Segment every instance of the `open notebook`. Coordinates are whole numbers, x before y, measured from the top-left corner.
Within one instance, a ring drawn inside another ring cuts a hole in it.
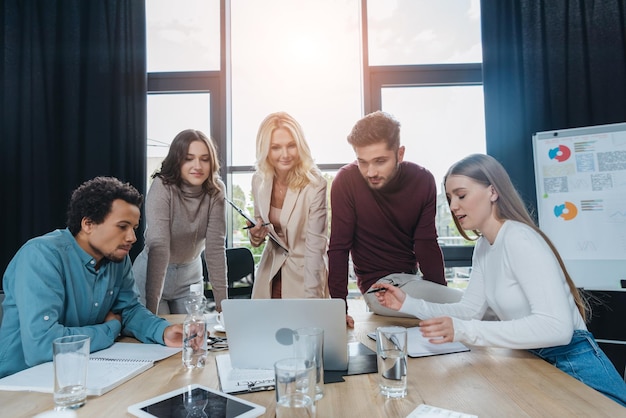
[[[215,357],[221,390],[226,393],[234,394],[267,390],[273,390],[275,386],[274,369],[237,368],[233,368],[229,354],[222,354]],[[372,373],[377,373],[377,364],[376,353],[363,344],[357,341],[351,341],[347,346],[349,355],[347,369],[339,371],[324,370],[324,384],[340,382],[344,381],[343,376]]]
[[[420,327],[407,328],[407,355],[410,357],[423,357],[436,355],[447,354],[470,351],[469,348],[460,342],[456,342],[437,344],[430,343],[427,338],[423,337],[421,333]],[[376,332],[368,333],[368,335],[371,339],[376,340]]]
[[[155,344],[121,343],[115,343],[111,347],[91,354],[87,374],[87,394],[91,396],[98,396],[104,394],[148,369],[153,366],[154,362],[161,360],[181,351],[181,348],[172,348]],[[48,393],[52,393],[54,384],[54,373],[53,362],[46,362],[0,379],[0,390],[15,391],[32,391]]]

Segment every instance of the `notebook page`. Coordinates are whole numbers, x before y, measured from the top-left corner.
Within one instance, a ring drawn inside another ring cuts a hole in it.
[[[90,358],[94,358],[134,360],[150,361],[153,362],[161,360],[171,356],[177,353],[181,352],[181,348],[168,347],[158,344],[136,343],[127,343],[117,342],[108,348],[95,352],[91,353]]]
[[[244,369],[232,367],[229,354],[222,354],[215,357],[221,389],[224,393],[238,393],[262,390],[270,390],[274,389],[274,371],[270,369]]]

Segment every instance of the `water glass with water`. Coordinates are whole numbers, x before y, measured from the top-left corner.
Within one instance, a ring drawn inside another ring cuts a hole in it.
[[[53,342],[54,391],[53,396],[56,410],[75,409],[79,408],[85,404],[87,395],[87,374],[89,361],[90,347],[90,338],[85,335],[74,335],[57,338]]]
[[[315,402],[315,368],[314,364],[308,362],[303,358],[290,358],[277,361],[274,366],[275,371],[276,403],[276,418],[312,418],[316,417]]]
[[[314,364],[316,377],[315,382],[315,401],[320,400],[324,394],[324,366],[323,359],[324,337],[324,329],[316,327],[303,327],[295,330],[293,337],[294,351],[294,356],[303,358],[309,363]]]
[[[389,398],[402,398],[406,396],[407,390],[407,332],[406,328],[398,326],[378,327],[376,331],[377,337],[377,360],[379,380],[379,387],[382,395]]]

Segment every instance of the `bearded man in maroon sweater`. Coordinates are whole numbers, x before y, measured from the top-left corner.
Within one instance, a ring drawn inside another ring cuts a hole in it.
[[[403,316],[398,312],[382,307],[372,293],[367,293],[371,286],[379,280],[398,285],[413,296],[436,302],[452,302],[460,300],[461,292],[446,287],[442,253],[437,241],[435,220],[437,191],[433,175],[426,169],[414,163],[403,161],[405,147],[400,145],[400,123],[388,113],[377,111],[366,116],[357,122],[348,137],[348,142],[353,146],[356,156],[356,161],[341,168],[332,183],[331,194],[332,222],[329,250],[329,288],[331,297],[346,299],[347,295],[349,254],[351,254],[358,285],[371,311],[386,316]],[[347,314],[347,325],[352,328],[355,321]]]

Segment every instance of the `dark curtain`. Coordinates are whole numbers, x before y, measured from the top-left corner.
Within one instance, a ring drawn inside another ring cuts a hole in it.
[[[144,1],[100,0],[24,0],[4,0],[0,10],[2,54],[0,101],[0,169],[2,178],[0,193],[1,250],[0,268],[2,273],[15,252],[27,239],[65,226],[67,204],[72,191],[82,182],[99,175],[115,176],[145,192],[146,126],[146,31]],[[137,242],[135,252],[143,243]]]
[[[626,121],[626,28],[624,0],[481,0],[481,8],[487,152],[503,163],[530,208],[536,208],[532,145],[532,134],[543,131],[615,123]]]

